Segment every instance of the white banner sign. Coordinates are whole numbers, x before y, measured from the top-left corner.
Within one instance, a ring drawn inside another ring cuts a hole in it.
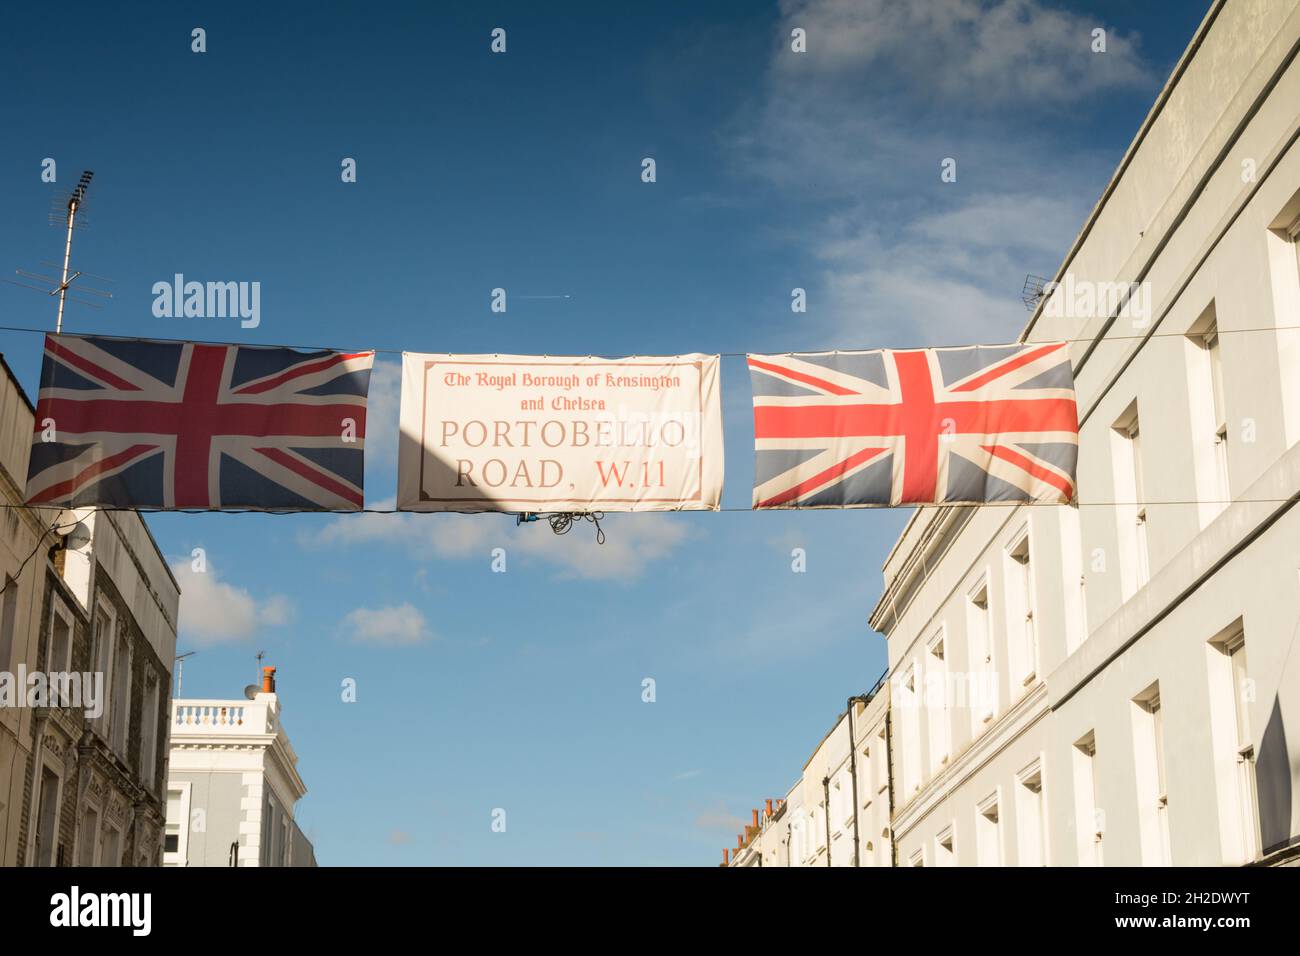
[[[717,356],[629,357],[624,359],[404,353],[397,506],[404,511],[513,512],[717,510],[723,482],[723,445]]]

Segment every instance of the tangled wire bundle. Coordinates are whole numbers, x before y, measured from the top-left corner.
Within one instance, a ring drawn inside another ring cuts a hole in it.
[[[566,534],[571,530],[575,522],[584,520],[592,522],[596,529],[596,540],[599,545],[603,545],[605,541],[605,534],[599,523],[604,517],[603,512],[580,513],[555,513],[543,516],[531,513],[524,513],[517,515],[517,524],[536,521],[543,517],[548,521],[553,532],[558,535]]]

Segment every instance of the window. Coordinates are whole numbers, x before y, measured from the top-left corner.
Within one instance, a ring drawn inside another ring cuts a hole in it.
[[[1123,571],[1123,597],[1125,601],[1146,584],[1149,578],[1149,562],[1147,532],[1147,509],[1144,491],[1142,453],[1137,406],[1134,401],[1112,427],[1112,444],[1116,500],[1116,513],[1120,522],[1119,545],[1121,549],[1121,564]]]
[[[921,767],[920,710],[920,701],[918,692],[915,665],[909,665],[902,678],[899,710],[903,737],[903,779],[904,799],[920,788],[922,780]]]
[[[1134,719],[1134,743],[1137,773],[1138,814],[1143,862],[1148,865],[1171,866],[1168,812],[1168,798],[1163,745],[1163,716],[1158,681],[1133,699]]]
[[[0,600],[0,671],[10,671],[10,663],[12,658],[17,614],[18,581],[5,575],[3,579],[4,590]]]
[[[1223,511],[1231,497],[1229,480],[1228,453],[1229,432],[1223,381],[1221,338],[1218,328],[1215,304],[1211,303],[1187,333],[1190,395],[1197,496],[1203,501],[1200,513],[1202,527]]]
[[[1246,645],[1244,632],[1239,621],[1209,644],[1210,711],[1218,794],[1224,806],[1224,818],[1220,820],[1224,838],[1225,864],[1243,864],[1255,860],[1259,852],[1259,832],[1254,745],[1249,705],[1254,701],[1254,687],[1247,673]]]
[[[1079,509],[1076,504],[1055,510],[1060,519],[1062,580],[1065,584],[1065,598],[1062,608],[1066,623],[1065,634],[1067,656],[1077,650],[1088,637],[1087,598],[1085,568]],[[1077,580],[1077,587],[1072,588],[1068,585]]]
[[[49,766],[43,766],[40,778],[40,789],[36,805],[38,811],[36,825],[36,865],[48,867],[56,865],[58,848],[58,822],[61,793],[61,779]]]
[[[1031,571],[1029,535],[1027,529],[1007,551],[1007,587],[1008,647],[1013,650],[1014,665],[1017,669],[1016,676],[1023,687],[1029,685],[1036,676],[1038,655],[1034,615],[1033,582]]]
[[[876,773],[872,759],[872,749],[869,745],[864,747],[859,758],[858,777],[859,781],[858,786],[861,809],[869,808],[872,803],[874,795],[873,783],[876,778]]]
[[[853,819],[853,797],[849,795],[849,790],[844,785],[844,774],[836,774],[831,784],[831,822],[837,832]]]
[[[274,818],[276,806],[268,793],[264,801],[261,828],[260,865],[269,867],[272,851],[272,839],[276,829]]]
[[[168,788],[166,795],[166,825],[162,835],[162,866],[187,866],[190,859],[190,784],[183,782]]]
[[[121,756],[125,757],[129,738],[130,708],[131,660],[130,647],[126,635],[122,633],[117,639],[111,679],[112,687],[111,743],[114,750]]]
[[[949,694],[946,663],[946,652],[944,634],[942,628],[931,640],[927,648],[927,662],[925,692],[927,716],[930,734],[929,739],[931,771],[936,772],[948,762],[949,754],[950,720],[948,706]]]
[[[889,785],[888,764],[888,745],[886,728],[882,727],[878,734],[876,748],[878,757],[874,764],[874,771],[876,779],[876,790],[878,794],[885,792]]]
[[[968,690],[973,718],[973,733],[978,736],[982,724],[991,720],[995,714],[997,696],[991,632],[987,583],[982,581],[968,596],[967,607],[967,622],[970,664],[970,686]]]
[[[1219,494],[1226,500],[1230,494],[1228,463],[1228,429],[1223,386],[1220,337],[1215,324],[1202,337],[1202,346],[1209,357],[1209,383],[1213,406],[1213,431],[1215,451],[1215,477]]]
[[[1036,762],[1018,774],[1016,791],[1019,855],[1020,866],[1045,866],[1047,862],[1046,818],[1042,772],[1040,762]]]
[[[1095,733],[1091,731],[1073,745],[1073,754],[1076,806],[1076,829],[1079,866],[1103,866],[1102,844],[1104,827],[1103,816],[1098,804],[1095,770],[1096,764],[1096,750]]]
[[[60,604],[54,603],[52,607],[49,635],[47,639],[46,662],[46,671],[50,674],[65,673],[71,670],[71,656],[72,630],[70,620]],[[52,704],[62,706],[64,702],[51,700]]]
[[[114,618],[110,607],[101,600],[96,607],[92,640],[92,668],[103,675],[105,699],[102,713],[91,725],[107,738],[112,709],[112,682],[111,673],[113,648]]]
[[[141,725],[140,776],[145,787],[152,791],[154,785],[157,760],[157,731],[160,718],[159,707],[159,682],[155,675],[150,675],[146,680],[147,687],[142,706]]]
[[[806,856],[805,821],[801,814],[798,819],[792,820],[789,826],[789,846],[788,851],[790,860],[802,862]]]
[[[99,840],[99,810],[93,805],[88,805],[83,816],[78,838],[79,854],[78,864],[83,867],[93,867],[97,864],[96,856]]]
[[[109,822],[101,830],[100,859],[100,866],[113,867],[121,867],[121,832],[115,824]]]
[[[979,866],[1002,866],[999,799],[996,792],[980,803],[976,813],[977,861]]]
[[[955,858],[953,836],[953,826],[949,825],[936,836],[934,858],[936,867],[950,867],[955,866]]]

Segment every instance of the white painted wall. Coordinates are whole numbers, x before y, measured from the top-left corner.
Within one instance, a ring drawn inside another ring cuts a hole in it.
[[[1092,352],[1087,341],[1072,346],[1081,415],[1079,508],[982,508],[958,531],[940,535],[951,511],[927,508],[910,523],[884,568],[887,590],[871,621],[888,635],[892,675],[927,672],[926,642],[942,628],[949,670],[971,657],[968,595],[980,580],[987,582],[997,685],[996,715],[986,724],[966,706],[946,710],[952,753],[947,766],[933,760],[931,724],[945,709],[914,705],[896,683],[894,696],[896,799],[898,861],[936,858],[935,838],[951,827],[957,863],[977,864],[985,800],[998,795],[1001,862],[1039,862],[1038,844],[1051,865],[1091,861],[1099,819],[1105,865],[1136,865],[1159,860],[1148,730],[1134,697],[1159,682],[1170,852],[1174,865],[1242,863],[1242,825],[1237,803],[1235,744],[1223,730],[1236,687],[1223,685],[1223,656],[1210,643],[1239,621],[1244,627],[1250,685],[1247,709],[1260,776],[1264,844],[1295,841],[1300,832],[1300,513],[1285,503],[1300,493],[1300,328],[1300,272],[1297,248],[1276,229],[1300,213],[1300,115],[1300,58],[1280,67],[1300,43],[1300,10],[1295,2],[1245,0],[1216,7],[1212,22],[1064,266],[1076,280],[1150,282],[1155,336],[1121,318]],[[1203,429],[1207,382],[1202,353],[1186,336],[1212,309],[1219,326],[1227,423],[1230,506],[1207,501],[1214,486],[1212,446]],[[1135,591],[1123,582],[1137,563],[1132,509],[1122,508],[1122,448],[1112,427],[1137,402],[1146,500],[1147,522],[1149,580]],[[1027,687],[1014,667],[1016,627],[1006,550],[1026,526],[1030,537],[1040,667]],[[1027,335],[1044,341],[1099,333],[1102,322],[1038,316]],[[1038,774],[1046,830],[1042,842],[1028,825],[1037,799],[1022,781],[1027,770]],[[1089,734],[1096,745],[1090,762],[1074,744]]]

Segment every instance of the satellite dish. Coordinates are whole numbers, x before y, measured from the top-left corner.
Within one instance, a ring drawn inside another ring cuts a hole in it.
[[[260,690],[259,684],[249,684],[244,689],[244,695],[247,699],[251,700],[255,699]]]
[[[65,547],[70,550],[78,551],[85,547],[91,540],[91,535],[89,529],[83,521],[77,521],[72,529],[65,534]]]

